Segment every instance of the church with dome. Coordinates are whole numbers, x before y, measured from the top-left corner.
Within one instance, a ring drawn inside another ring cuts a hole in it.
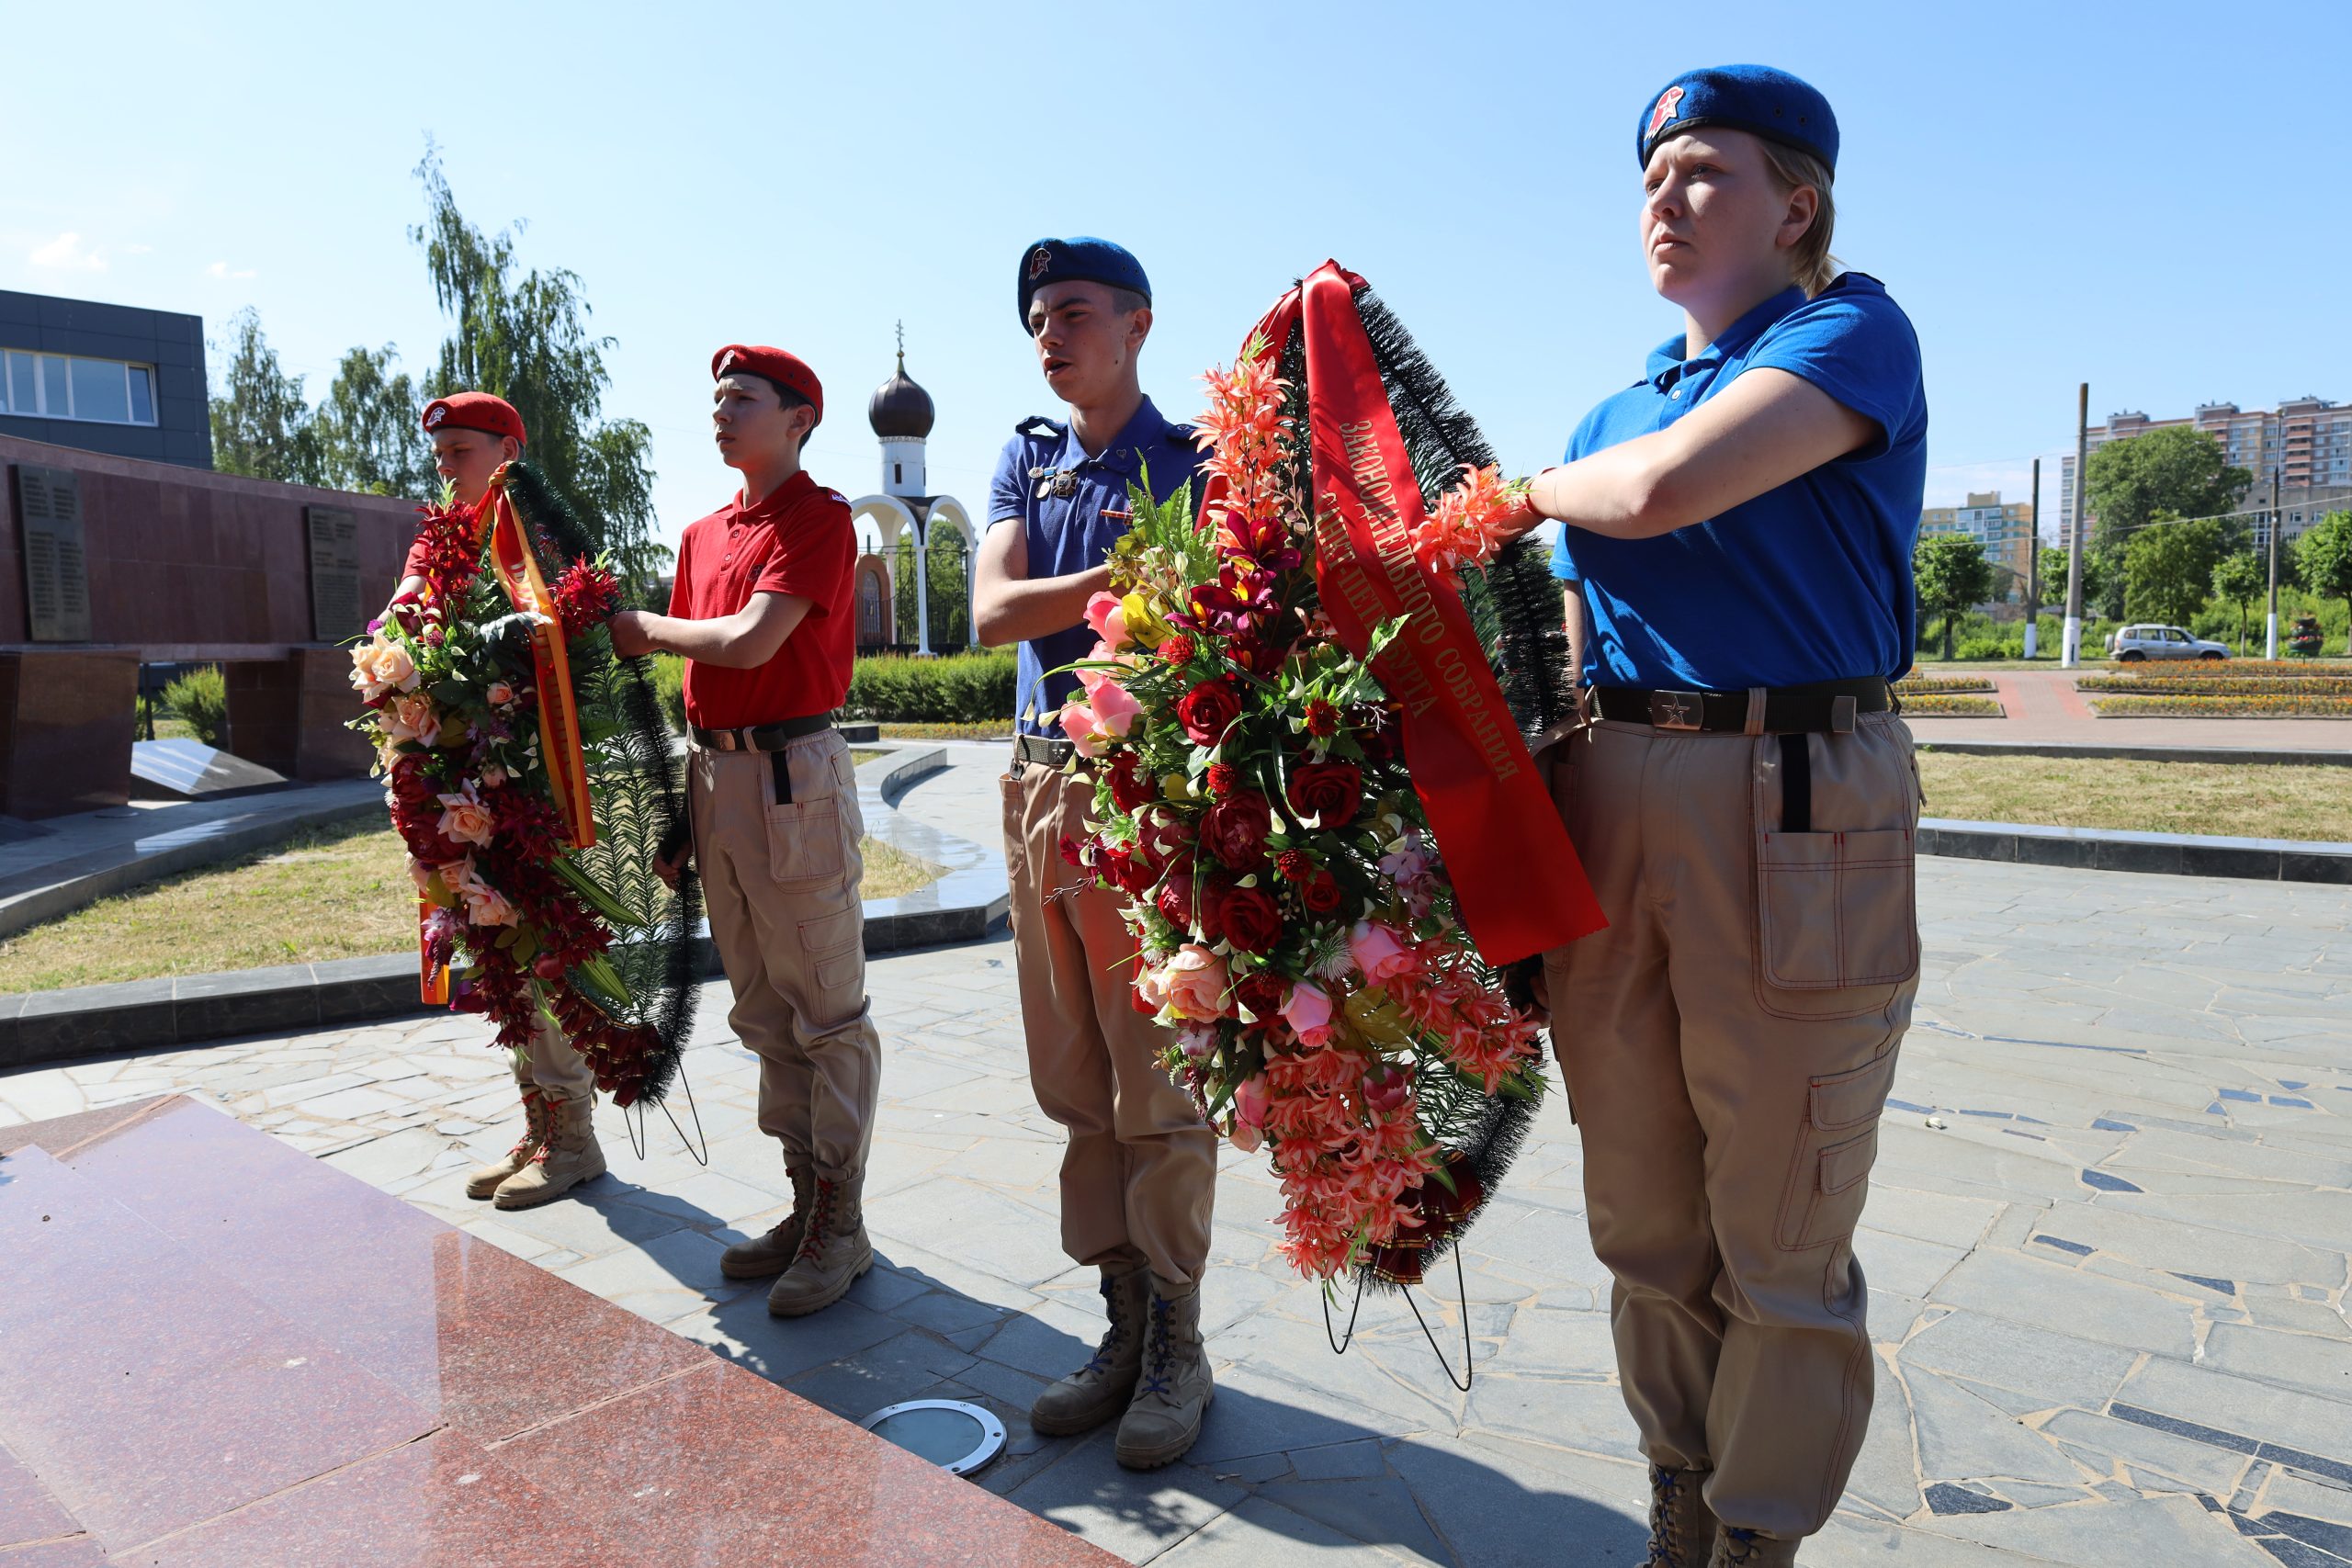
[[[966,506],[955,497],[929,492],[925,464],[926,441],[936,418],[931,395],[907,375],[901,331],[895,372],[870,396],[867,417],[880,447],[880,489],[852,502],[854,524],[867,552],[859,558],[856,603],[860,647],[910,643],[923,657],[977,644],[970,608],[978,536]],[[915,625],[896,626],[891,575],[898,566],[901,538],[911,538],[916,561],[927,559],[943,526],[958,538],[965,578],[961,635],[954,647],[944,646],[933,627],[930,593],[915,592]]]

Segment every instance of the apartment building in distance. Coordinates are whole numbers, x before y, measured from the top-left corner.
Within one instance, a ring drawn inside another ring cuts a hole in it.
[[[2153,420],[2136,410],[2119,412],[2087,433],[2088,449],[2169,426],[2188,426],[2213,435],[2222,445],[2226,463],[2247,469],[2256,479],[2239,508],[2259,513],[2249,519],[2256,548],[2267,547],[2269,485],[2274,469],[2278,476],[2281,542],[2290,542],[2328,512],[2352,507],[2352,407],[2308,396],[2283,402],[2275,410],[2243,410],[2232,402],[2199,405],[2190,416]],[[2061,465],[2059,544],[2070,542],[2075,517],[2076,483],[2074,457],[2068,455]]]
[[[1924,508],[1918,530],[1922,537],[1942,534],[1957,534],[1974,539],[1983,547],[1989,561],[2011,575],[1996,582],[1996,596],[2006,599],[2022,599],[2037,534],[2031,503],[2005,502],[1997,491],[1968,494],[1962,506]]]

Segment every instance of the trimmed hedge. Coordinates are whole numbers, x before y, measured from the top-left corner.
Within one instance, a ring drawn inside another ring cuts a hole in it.
[[[957,654],[927,659],[903,655],[877,655],[858,659],[842,713],[848,717],[892,723],[993,724],[1009,727],[1013,718],[1017,655],[1007,649]]]

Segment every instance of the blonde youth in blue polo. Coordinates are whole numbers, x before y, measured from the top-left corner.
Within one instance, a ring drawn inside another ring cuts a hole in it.
[[[1867,1427],[1872,1390],[1864,1281],[1851,1245],[1918,973],[1912,841],[1918,806],[1910,738],[1888,690],[1916,645],[1910,563],[1922,496],[1927,412],[1917,335],[1882,284],[1829,258],[1838,124],[1824,96],[1784,71],[1735,65],[1684,73],[1642,102],[1636,125],[1636,232],[1650,283],[1681,319],[1631,385],[1606,397],[1577,423],[1562,461],[1531,486],[1532,516],[1563,524],[1554,564],[1581,660],[1588,722],[1550,751],[1554,796],[1611,926],[1545,956],[1556,1044],[1583,1137],[1589,1223],[1596,1253],[1612,1271],[1611,1317],[1623,1394],[1653,1471],[1652,1566],[1787,1565],[1836,1506]]]

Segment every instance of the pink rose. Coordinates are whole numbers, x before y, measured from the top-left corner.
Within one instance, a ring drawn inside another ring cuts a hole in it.
[[[502,680],[492,682],[487,689],[485,694],[486,701],[493,706],[502,707],[514,701],[514,692],[511,682]]]
[[[1084,614],[1086,623],[1111,650],[1115,651],[1126,645],[1129,639],[1125,624],[1121,599],[1106,592],[1098,592],[1091,597]]]
[[[407,863],[407,868],[417,889],[420,898],[430,899],[433,896],[432,880],[435,868],[412,856]]]
[[[1112,737],[1126,736],[1141,711],[1139,703],[1125,688],[1114,682],[1105,681],[1096,688],[1091,705],[1099,726]]]
[[[1099,728],[1093,710],[1083,702],[1072,701],[1065,705],[1058,717],[1058,722],[1079,754],[1091,760],[1101,756]]]
[[[1138,961],[1132,988],[1138,1000],[1145,1005],[1142,1010],[1155,1014],[1167,1005],[1168,998],[1163,973],[1146,963]]]
[[[481,845],[491,842],[495,819],[489,807],[480,800],[473,783],[469,782],[459,794],[440,794],[436,798],[444,808],[436,825],[438,831],[451,841]]]
[[[1419,958],[1405,947],[1395,931],[1384,925],[1366,921],[1356,924],[1349,941],[1351,957],[1367,979],[1375,983],[1419,969]]]
[[[505,926],[516,923],[518,914],[499,891],[481,879],[473,861],[469,857],[443,869],[444,879],[465,903],[468,921],[478,926]]]
[[[1246,1127],[1254,1132],[1262,1133],[1269,1101],[1262,1074],[1243,1080],[1237,1088],[1233,1100],[1233,1105],[1237,1128]]]
[[[1181,1019],[1207,1022],[1227,1015],[1229,1010],[1226,998],[1229,979],[1225,960],[1197,943],[1186,943],[1170,960],[1162,972],[1162,983],[1167,998],[1167,1008]]]
[[[429,698],[420,693],[395,697],[390,715],[381,721],[386,730],[399,739],[413,739],[429,749],[437,745],[441,728],[439,716]]]
[[[1332,1000],[1329,994],[1314,983],[1302,981],[1294,986],[1282,1005],[1282,1015],[1303,1044],[1318,1047],[1328,1043],[1331,1035]]]

